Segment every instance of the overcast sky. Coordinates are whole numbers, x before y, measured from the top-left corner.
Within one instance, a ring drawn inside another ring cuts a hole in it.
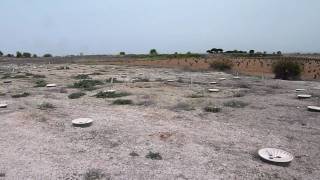
[[[40,54],[49,53],[56,55],[78,54],[82,52],[86,54],[113,54],[123,51],[130,53],[147,53],[150,49],[155,48],[161,53],[182,52],[203,52],[214,47],[232,50],[246,50],[253,49],[270,52],[280,50],[284,52],[320,52],[320,0],[0,0],[0,51],[7,53],[14,53],[19,50]]]

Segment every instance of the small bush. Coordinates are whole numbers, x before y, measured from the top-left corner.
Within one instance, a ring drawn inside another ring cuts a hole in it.
[[[118,99],[112,102],[114,103],[112,104],[117,105],[132,105],[133,103],[133,101],[132,100],[124,99]]]
[[[41,110],[44,110],[53,109],[56,107],[52,104],[47,102],[45,102],[41,104],[37,107]]]
[[[101,170],[97,169],[90,169],[89,171],[84,174],[84,180],[99,180],[105,178],[105,174],[104,173],[103,174]]]
[[[294,80],[299,79],[301,74],[302,70],[298,63],[294,61],[284,60],[280,60],[273,64],[273,73],[275,74],[275,78],[277,79],[290,80]]]
[[[232,101],[225,102],[224,105],[225,106],[233,108],[243,108],[247,106],[248,105],[250,104],[240,101],[236,101],[232,100]]]
[[[154,153],[150,151],[145,157],[149,159],[156,160],[162,160],[162,155],[161,157],[160,153]]]
[[[232,68],[232,64],[231,60],[227,60],[225,59],[223,60],[216,60],[210,63],[210,68],[214,69],[215,70],[222,71],[226,71],[231,69]]]
[[[61,66],[56,69],[58,70],[69,70],[71,68],[67,66]]]
[[[75,82],[72,87],[74,88],[78,88],[86,90],[94,90],[96,85],[102,85],[103,83],[102,81],[98,80],[80,80],[79,82]]]
[[[116,98],[128,96],[130,95],[130,93],[124,92],[103,92],[101,91],[95,95],[95,97],[100,98]]]
[[[77,93],[73,93],[68,96],[69,99],[77,99],[87,94],[83,93],[84,92],[75,92]]]
[[[45,80],[39,79],[41,80],[38,80],[34,83],[37,84],[33,87],[44,87],[48,84],[47,83]]]
[[[124,82],[116,79],[118,78],[113,78],[113,81],[112,78],[109,78],[105,81],[108,83],[112,83],[110,82],[117,83],[122,83]]]
[[[220,107],[212,106],[208,106],[204,108],[205,113],[206,112],[217,113],[221,111],[221,108]]]
[[[89,75],[85,74],[80,74],[74,77],[76,79],[91,79]]]
[[[12,95],[11,97],[14,98],[20,98],[30,96],[30,93],[24,92],[24,93]]]

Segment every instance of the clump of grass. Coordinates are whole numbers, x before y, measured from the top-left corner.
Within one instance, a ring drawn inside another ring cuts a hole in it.
[[[47,84],[48,83],[44,80],[40,79],[36,81],[35,82],[36,85],[33,87],[45,87]]]
[[[118,105],[132,105],[133,103],[133,101],[128,99],[118,99],[112,102],[114,103],[111,104]]]
[[[130,93],[126,92],[103,92],[101,91],[95,95],[95,97],[100,98],[116,98],[123,97],[131,95]]]
[[[87,95],[85,93],[81,92],[76,92],[71,94],[67,97],[70,99],[76,99],[80,98],[85,95]]]
[[[80,74],[74,77],[76,79],[91,79],[89,75],[85,74]]]
[[[225,102],[224,105],[225,106],[233,108],[243,108],[249,105],[250,104],[245,102],[232,100],[231,101]]]
[[[215,69],[213,70],[226,71],[231,69],[233,65],[231,61],[231,60],[224,59],[222,60],[216,60],[210,63],[210,68]]]
[[[216,106],[209,105],[209,106],[204,107],[204,111],[207,112],[213,113],[217,113],[221,111],[221,108]]]
[[[61,66],[56,69],[58,70],[67,70],[71,68],[67,66],[66,66]]]
[[[56,107],[52,104],[47,102],[45,102],[41,104],[37,107],[41,110],[44,110],[53,109]]]
[[[87,90],[92,90],[96,89],[95,86],[98,85],[102,85],[103,83],[102,81],[98,80],[80,80],[79,82],[75,82],[72,87],[75,88],[77,88]]]
[[[112,83],[110,82],[117,83],[122,83],[124,82],[116,79],[118,78],[113,78],[113,81],[112,78],[109,78],[105,81],[108,83]]]
[[[172,107],[172,110],[177,111],[189,111],[194,110],[194,107],[187,103],[179,102],[181,103],[179,103]]]
[[[13,98],[20,98],[30,96],[30,93],[25,92],[23,93],[17,94],[10,96]]]
[[[91,169],[87,171],[84,175],[84,180],[99,180],[105,178],[105,174],[104,173],[103,174],[101,170],[97,169]]]
[[[145,157],[149,159],[156,160],[162,160],[162,155],[161,157],[160,153],[155,153],[150,151]]]

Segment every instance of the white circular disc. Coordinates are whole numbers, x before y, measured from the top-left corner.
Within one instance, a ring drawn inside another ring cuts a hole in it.
[[[109,93],[115,93],[117,91],[115,90],[107,90],[104,92]]]
[[[258,154],[262,159],[273,162],[280,163],[287,163],[291,162],[294,158],[294,156],[290,153],[280,149],[272,148],[263,148],[265,149],[260,149],[258,152]]]
[[[226,78],[219,78],[219,80],[226,80]]]
[[[316,106],[308,106],[308,109],[312,111],[316,111],[320,112],[320,107]]]
[[[217,82],[210,82],[210,84],[217,84]]]
[[[6,108],[7,106],[7,104],[0,104],[0,108]]]
[[[47,84],[46,87],[56,87],[58,85],[54,84]]]
[[[174,82],[174,80],[167,80],[167,82]]]
[[[235,76],[235,77],[232,78],[234,79],[240,79],[240,77],[239,76]]]
[[[209,92],[220,92],[220,90],[218,89],[208,89]]]
[[[306,89],[296,89],[297,92],[304,91],[306,91]]]
[[[307,98],[311,98],[312,96],[313,95],[304,94],[300,94],[296,96],[301,99]]]
[[[79,126],[84,125],[88,125],[92,123],[94,121],[92,119],[88,118],[77,118],[79,119],[74,119],[72,122],[73,125],[78,125]]]

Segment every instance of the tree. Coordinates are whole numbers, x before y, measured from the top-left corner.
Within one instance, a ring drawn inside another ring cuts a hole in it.
[[[17,53],[16,51],[16,57],[18,58],[22,58],[22,53],[18,51]]]
[[[249,53],[251,55],[255,54],[255,50],[250,50]]]
[[[156,49],[151,49],[150,51],[150,55],[158,55],[158,53]]]
[[[123,56],[127,54],[124,52],[120,52],[120,56],[121,55]]]
[[[21,55],[25,58],[31,58],[31,53],[25,52]]]
[[[0,57],[4,55],[3,54],[0,50]]]
[[[37,58],[38,56],[35,54],[32,55],[33,58]]]
[[[7,57],[14,57],[14,55],[12,54],[7,54]]]
[[[277,55],[282,55],[282,53],[283,52],[279,51],[278,50]]]
[[[43,57],[52,57],[52,55],[50,54],[44,54]]]

